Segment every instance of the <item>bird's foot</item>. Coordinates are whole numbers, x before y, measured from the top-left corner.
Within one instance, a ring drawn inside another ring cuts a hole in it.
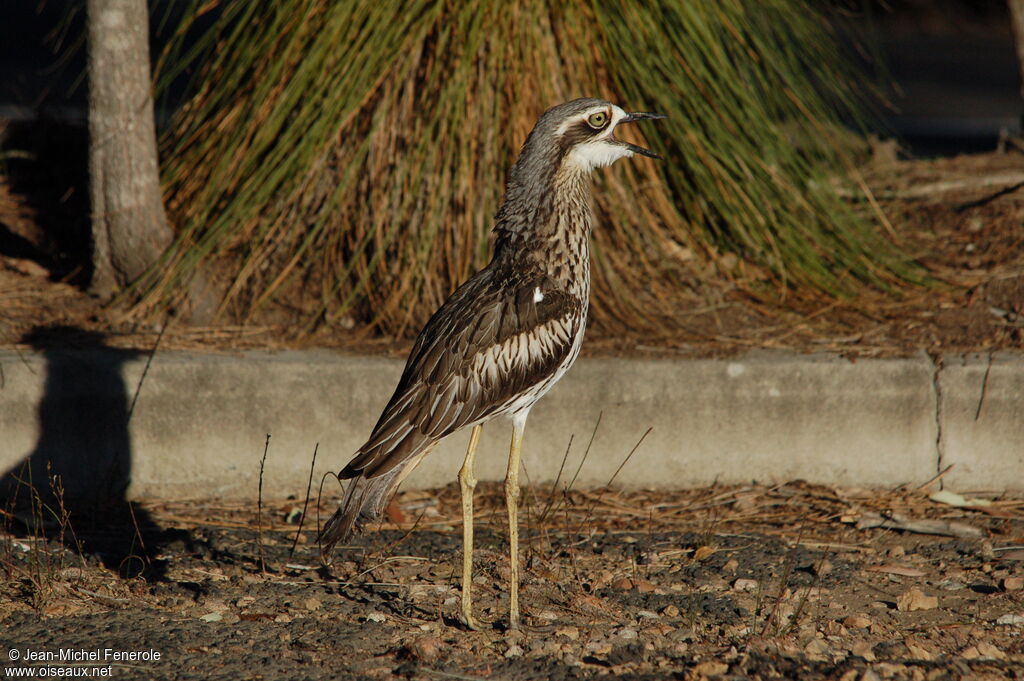
[[[482,628],[477,620],[473,617],[472,613],[464,609],[461,614],[460,619],[461,623],[470,630],[475,631],[480,631]]]

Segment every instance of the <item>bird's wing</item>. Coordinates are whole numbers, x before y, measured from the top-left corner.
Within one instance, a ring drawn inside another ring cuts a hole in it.
[[[569,356],[585,318],[586,301],[558,289],[548,278],[515,277],[515,281],[502,281],[486,269],[458,289],[428,322],[415,343],[397,388],[369,438],[339,476],[343,478],[381,476],[417,454],[424,447],[466,425],[479,422],[507,407],[515,398],[550,377]]]

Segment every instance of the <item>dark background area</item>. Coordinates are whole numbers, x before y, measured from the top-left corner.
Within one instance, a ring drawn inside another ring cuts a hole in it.
[[[1020,92],[1020,79],[1006,0],[875,0],[866,11],[880,52],[893,82],[887,91],[890,107],[884,114],[883,125],[898,135],[912,155],[924,157],[993,150],[1002,135],[1019,135],[1024,105]]]
[[[84,121],[87,101],[84,0],[8,0],[0,3],[0,119],[19,120],[38,118]],[[155,65],[191,3],[187,0],[148,0],[150,11],[150,36],[152,60]],[[159,99],[157,110],[158,125],[165,124],[188,90],[188,73],[177,79]],[[217,15],[215,10],[209,12],[194,23],[189,35],[199,35],[213,23]]]
[[[860,0],[844,2],[846,20],[867,29],[869,58],[877,52],[884,62],[884,70],[866,73],[866,82],[887,71],[894,85],[886,89],[881,119],[873,126],[882,136],[899,136],[908,151],[918,157],[992,150],[1002,134],[1019,134],[1024,104],[1021,100],[1019,74],[1005,0]],[[86,101],[83,3],[48,0],[19,0],[0,3],[0,119],[26,120],[39,117],[75,121],[83,121]],[[154,59],[160,54],[189,3],[179,0],[151,2],[151,31]],[[157,124],[164,124],[187,90],[187,75],[178,79],[160,100]],[[209,25],[216,14],[212,12],[196,24],[196,32]]]

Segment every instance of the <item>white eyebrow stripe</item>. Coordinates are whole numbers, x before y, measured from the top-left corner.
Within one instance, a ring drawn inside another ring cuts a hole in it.
[[[598,139],[610,136],[619,122],[628,115],[621,107],[613,104],[608,106],[602,105],[591,108],[579,115],[566,120],[559,127],[556,132],[558,136],[562,135],[572,126],[587,119],[590,115],[600,112],[607,112],[610,106],[611,112],[611,123],[607,125],[603,132]]]
[[[556,134],[559,136],[563,135],[570,127],[586,120],[587,118],[595,113],[603,112],[607,112],[608,108],[606,105],[600,105],[591,108],[583,112],[564,121],[557,129]]]

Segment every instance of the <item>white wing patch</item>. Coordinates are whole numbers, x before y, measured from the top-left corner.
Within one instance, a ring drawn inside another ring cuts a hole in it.
[[[539,287],[540,286],[536,287],[534,292],[533,301],[536,303],[542,302],[544,300],[544,296]]]

